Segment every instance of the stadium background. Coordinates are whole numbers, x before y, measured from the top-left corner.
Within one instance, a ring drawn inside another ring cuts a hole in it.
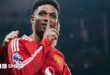
[[[66,58],[66,60],[70,68],[73,75],[110,75],[110,51],[110,7],[110,1],[108,0],[58,0],[61,6],[60,22],[61,24],[61,33],[57,47],[58,49],[62,51]],[[31,10],[34,0],[0,0],[0,43],[2,43],[3,39],[7,34],[13,30],[19,30],[20,32],[19,37],[25,34],[29,35],[31,32],[31,26],[29,22],[29,15],[31,14]]]

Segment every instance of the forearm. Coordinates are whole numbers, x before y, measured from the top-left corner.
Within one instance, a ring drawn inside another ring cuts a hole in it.
[[[48,46],[49,48],[50,43],[48,39],[43,39],[41,43],[40,45],[39,43],[38,47],[36,47],[37,45],[36,43],[28,42],[29,43],[24,46],[25,42],[24,44],[21,44],[21,42],[19,42],[19,46],[16,45],[18,45],[16,41],[16,38],[15,41],[13,39],[12,41],[9,45],[8,49],[9,51],[8,50],[9,54],[9,59],[12,59],[8,61],[10,61],[10,65],[11,63],[14,69],[16,73],[17,72],[18,75],[23,75],[25,73],[27,75],[31,75],[37,72],[41,67],[43,63],[45,58],[48,51]],[[19,58],[16,58],[21,60],[18,60],[12,58],[16,57],[16,55],[19,57],[19,56],[23,58],[23,59]],[[15,51],[18,51],[13,53],[11,52],[14,51],[14,49],[12,48],[18,49],[19,48],[20,49]],[[28,53],[26,52],[29,51]],[[16,53],[17,53],[17,54],[13,54]],[[14,41],[14,45],[13,43]],[[17,46],[18,48],[16,48]],[[32,51],[34,52],[31,52]]]

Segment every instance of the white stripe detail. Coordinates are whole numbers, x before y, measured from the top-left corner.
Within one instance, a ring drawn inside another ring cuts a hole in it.
[[[18,43],[19,39],[17,39],[17,44],[16,48],[17,46],[17,51],[19,51],[19,41]]]
[[[35,52],[35,53],[31,55],[32,56],[27,59],[21,62],[20,60],[20,62],[16,62],[16,65],[15,63],[14,68],[22,69],[20,68],[22,68],[31,62],[38,53],[42,50],[43,46],[40,46]]]
[[[13,49],[13,44],[14,40],[12,40],[11,45],[12,52],[14,52]]]
[[[54,69],[51,67],[47,67],[45,70],[45,75],[52,75],[52,74],[49,69],[51,69],[54,73]]]
[[[17,51],[16,46],[16,39],[14,39],[13,48],[14,46],[14,52],[16,52]]]
[[[13,40],[12,41],[11,45],[12,49],[12,53],[13,52],[19,51],[19,41],[18,43],[19,39],[15,39]]]

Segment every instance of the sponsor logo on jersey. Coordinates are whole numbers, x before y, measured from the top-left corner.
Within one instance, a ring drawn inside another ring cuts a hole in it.
[[[47,67],[45,70],[45,75],[53,75],[55,72],[53,68],[51,67]]]
[[[54,55],[54,59],[57,64],[60,65],[61,63],[61,59],[58,55]]]
[[[14,62],[20,61],[24,58],[20,57],[22,56],[17,53],[13,53],[12,58]]]

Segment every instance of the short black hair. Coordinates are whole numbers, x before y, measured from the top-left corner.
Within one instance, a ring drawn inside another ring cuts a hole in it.
[[[59,4],[57,0],[35,0],[32,10],[32,14],[35,10],[36,9],[40,6],[45,4],[49,4],[54,6],[58,11],[59,14],[60,12],[60,8]]]

